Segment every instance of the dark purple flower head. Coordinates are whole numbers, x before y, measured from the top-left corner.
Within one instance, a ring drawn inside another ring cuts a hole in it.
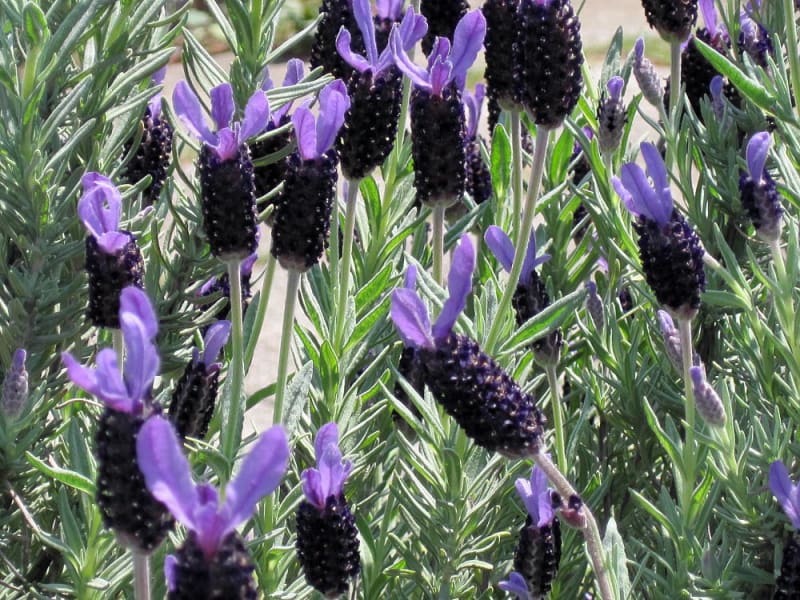
[[[220,320],[211,325],[206,331],[204,337],[204,349],[201,357],[196,347],[193,352],[193,364],[200,362],[206,366],[206,372],[219,370],[221,364],[216,362],[220,352],[226,343],[230,333],[231,325],[230,321],[226,320]]]
[[[765,131],[754,134],[748,143],[746,150],[747,165],[750,178],[758,185],[765,179],[765,166],[771,143],[771,138],[769,133]]]
[[[377,15],[379,19],[387,19],[393,21],[399,21],[402,11],[404,0],[376,0]]]
[[[515,250],[513,244],[507,234],[500,228],[493,225],[488,228],[484,237],[486,243],[503,268],[509,273],[512,269]],[[529,241],[526,252],[519,281],[524,285],[529,284],[535,268],[551,258],[550,254],[545,254],[537,258],[537,247],[536,243],[535,232],[531,231]]]
[[[338,444],[339,435],[337,423],[332,422],[321,427],[315,440],[315,452],[317,463],[317,468],[309,468],[304,470],[301,475],[304,495],[308,501],[322,511],[326,508],[328,499],[332,496],[337,498],[342,495],[344,482],[352,470],[352,462],[342,460],[342,454]]]
[[[275,490],[286,472],[289,456],[289,447],[284,429],[277,425],[263,433],[243,462],[238,473],[226,486],[224,500],[220,505],[217,489],[208,484],[194,484],[190,466],[182,451],[182,446],[172,425],[166,419],[156,416],[145,421],[137,438],[137,459],[147,487],[156,499],[163,503],[178,521],[195,534],[206,558],[211,559],[215,554],[221,541],[239,525],[251,517],[260,499]]]
[[[62,359],[67,369],[68,375],[74,384],[100,399],[109,407],[115,410],[135,415],[140,414],[150,393],[152,383],[158,371],[159,359],[157,348],[153,341],[158,329],[158,321],[152,305],[145,292],[135,287],[127,287],[121,292],[119,317],[121,330],[125,341],[126,355],[124,367],[124,375],[120,373],[115,351],[107,347],[96,356],[97,368],[93,369],[83,366],[68,352],[62,353]]]
[[[121,196],[119,191],[109,178],[96,172],[88,172],[81,178],[84,191],[78,203],[77,209],[79,217],[91,235],[95,238],[100,249],[109,254],[115,254],[124,248],[130,240],[130,236],[118,230],[121,213]]]
[[[484,84],[477,84],[474,93],[465,90],[463,94],[463,99],[467,112],[467,140],[475,139],[478,133],[479,122],[486,91]]]
[[[235,107],[232,87],[228,82],[215,87],[210,91],[211,101],[211,116],[218,130],[212,131],[208,126],[199,99],[186,81],[181,81],[176,86],[173,96],[173,102],[176,113],[188,130],[198,139],[205,144],[223,161],[236,157],[240,146],[249,138],[263,131],[267,125],[270,112],[268,100],[263,90],[257,90],[250,98],[245,108],[243,121],[233,122]]]
[[[642,143],[640,147],[646,164],[646,176],[644,170],[635,163],[626,163],[621,168],[621,179],[616,177],[612,178],[613,185],[628,210],[635,216],[640,216],[655,222],[662,226],[668,223],[672,214],[673,206],[668,177],[664,161],[654,144]]]
[[[772,492],[776,499],[796,530],[800,530],[800,486],[793,484],[789,477],[787,469],[782,461],[776,461],[771,464],[769,475],[769,485]]]
[[[294,58],[288,61],[287,66],[286,74],[282,83],[282,87],[288,87],[293,86],[300,82],[304,77],[304,64],[302,60]],[[279,127],[283,118],[291,108],[294,101],[290,100],[278,108],[272,111],[270,119],[272,123],[275,127]],[[268,73],[265,73],[264,81],[261,89],[265,92],[275,89],[273,81],[269,78]]]
[[[371,70],[374,78],[394,65],[394,58],[390,44],[379,53],[376,40],[375,24],[371,12],[369,0],[352,0],[352,6],[356,22],[362,34],[366,48],[366,57],[353,51],[351,44],[352,38],[351,34],[344,26],[340,29],[336,42],[337,49],[341,57],[359,73]],[[423,16],[415,14],[413,7],[409,7],[399,26],[392,29],[392,37],[396,36],[404,53],[410,50],[417,42],[423,38],[427,30],[427,22]]]
[[[161,114],[162,98],[162,94],[159,90],[148,102],[148,106],[152,119],[159,119]],[[159,86],[163,84],[166,72],[166,65],[154,73],[151,80],[152,84]]]
[[[315,160],[327,152],[335,142],[339,130],[344,122],[344,116],[350,105],[350,100],[344,83],[340,80],[335,80],[322,89],[319,96],[319,116],[315,118],[307,103],[297,109],[292,116],[300,157],[304,160]]]
[[[436,322],[431,326],[427,309],[419,296],[413,289],[403,288],[396,289],[392,294],[391,309],[391,316],[401,338],[406,346],[417,348],[435,349],[437,344],[445,341],[449,336],[457,317],[465,307],[466,299],[472,288],[472,275],[475,265],[475,252],[469,237],[464,234],[453,253],[452,265],[448,277],[448,285],[449,295]],[[406,283],[415,278],[407,276]]]
[[[516,571],[512,571],[509,575],[508,580],[499,582],[499,588],[505,591],[516,594],[518,600],[531,600],[529,589],[524,577]]]
[[[443,37],[438,37],[429,56],[426,70],[413,63],[407,54],[399,30],[394,31],[390,37],[390,45],[398,68],[406,74],[417,88],[428,91],[435,96],[441,96],[444,89],[453,81],[460,91],[465,87],[467,71],[474,61],[483,44],[486,31],[486,22],[481,10],[473,10],[460,19],[455,29],[452,48],[448,39]]]
[[[755,20],[753,16],[754,10],[749,2],[741,11],[739,20],[740,26],[740,32],[738,42],[739,48],[750,56],[755,63],[765,68],[768,66],[767,56],[773,54],[774,50],[769,32],[763,25]],[[757,6],[760,6],[760,2],[756,2]]]
[[[530,479],[518,478],[515,483],[516,488],[532,520],[536,527],[542,527],[551,525],[555,517],[552,499],[552,490],[548,487],[548,480],[546,475],[538,466],[534,466],[531,474]]]

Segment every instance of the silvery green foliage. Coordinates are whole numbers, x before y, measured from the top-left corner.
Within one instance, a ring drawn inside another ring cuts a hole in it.
[[[593,123],[599,99],[588,90],[563,128],[552,132],[539,204],[541,239],[550,240],[542,274],[558,301],[518,328],[512,315],[496,314],[505,279],[486,250],[479,251],[473,296],[454,329],[484,343],[491,323],[501,319],[500,343],[484,349],[551,412],[546,378],[526,348],[558,327],[568,348],[559,363],[570,479],[599,521],[617,598],[757,597],[770,595],[787,522],[767,490],[767,466],[781,458],[796,475],[797,451],[793,424],[800,419],[800,330],[797,325],[800,132],[792,105],[782,15],[764,2],[764,22],[777,44],[769,72],[746,62],[718,59],[717,69],[740,90],[742,106],[724,102],[720,121],[707,104],[703,121],[686,112],[675,131],[636,111],[643,99],[634,96],[612,174],[580,128]],[[98,411],[66,383],[56,355],[65,349],[89,361],[97,340],[84,321],[83,231],[74,210],[85,170],[120,173],[124,142],[137,134],[140,112],[154,92],[149,76],[168,59],[176,36],[183,33],[186,77],[200,91],[229,80],[240,105],[262,84],[264,67],[284,50],[273,44],[282,1],[208,3],[218,28],[237,56],[227,74],[183,23],[183,14],[164,11],[164,2],[7,0],[0,6],[0,361],[7,365],[16,346],[28,348],[29,405],[14,423],[0,422],[0,533],[0,598],[114,597],[130,590],[129,559],[102,528],[93,498],[95,467],[91,446]],[[342,453],[355,463],[347,485],[365,559],[354,594],[356,598],[503,598],[497,584],[508,576],[522,512],[512,482],[530,473],[530,464],[495,457],[476,447],[430,397],[401,382],[412,407],[393,397],[401,345],[389,321],[389,296],[409,264],[417,265],[419,296],[437,314],[447,294],[427,273],[431,263],[424,210],[415,210],[410,145],[401,126],[395,148],[378,174],[361,181],[352,280],[340,339],[336,339],[338,239],[332,238],[327,259],[304,275],[291,350],[296,368],[287,390],[283,417],[294,447],[286,481],[243,529],[264,597],[312,598],[294,555],[292,518],[301,497],[300,473],[314,463],[312,436],[325,422],[339,423]],[[695,478],[684,482],[687,419],[682,378],[664,357],[664,343],[653,316],[656,302],[644,281],[634,235],[608,182],[620,163],[637,159],[629,131],[635,121],[652,141],[663,135],[672,152],[671,187],[681,209],[696,228],[709,257],[707,290],[692,326],[694,348],[730,413],[715,431],[695,417]],[[177,134],[173,150],[185,166],[175,167],[153,212],[139,213],[140,186],[123,188],[125,225],[139,238],[148,265],[145,285],[160,313],[162,370],[155,399],[167,399],[188,356],[196,326],[209,323],[224,301],[218,296],[200,300],[194,292],[222,267],[209,257],[199,226],[198,184],[187,165],[196,156],[192,141]],[[738,177],[745,164],[739,138],[767,128],[766,115],[776,126],[770,160],[787,214],[781,244],[784,260],[750,235],[738,199]],[[565,532],[561,567],[550,598],[577,598],[594,589],[580,536]],[[496,225],[512,232],[518,219],[507,200],[470,207],[447,231],[448,251],[464,232]],[[195,475],[218,485],[228,478],[230,469],[219,449],[219,416],[214,416],[206,445],[188,445]],[[505,128],[497,128],[488,154],[496,198],[510,199],[511,146]],[[304,94],[309,97],[328,81],[315,72],[293,87],[269,90],[271,107]],[[577,189],[567,182],[574,139],[581,139],[592,172]],[[613,39],[603,72],[620,73],[630,84],[632,60],[624,65],[621,31]],[[585,282],[592,279],[603,302],[605,327],[593,327],[586,305]],[[153,557],[153,597],[163,597],[162,556],[175,547],[170,540]],[[591,231],[574,246],[571,214],[582,202]],[[256,293],[245,321],[245,337],[250,337],[263,292]],[[636,307],[624,313],[615,298],[620,287],[629,287]],[[270,385],[246,399],[251,407],[274,394]],[[723,15],[733,37],[739,15]],[[212,309],[200,315],[199,302],[210,302]],[[247,368],[261,368],[258,355]],[[595,268],[602,256],[608,271]]]

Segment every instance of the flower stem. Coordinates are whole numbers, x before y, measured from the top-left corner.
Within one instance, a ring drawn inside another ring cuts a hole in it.
[[[603,558],[602,541],[597,523],[591,511],[585,503],[580,508],[585,520],[582,531],[597,582],[601,600],[612,600],[614,597]],[[545,453],[539,451],[532,457],[548,478],[562,498],[567,499],[573,496],[579,496],[574,488],[558,468]]]
[[[685,391],[684,398],[686,426],[683,456],[684,470],[680,501],[684,519],[688,519],[690,512],[690,505],[695,483],[695,459],[696,455],[695,440],[695,415],[694,396],[691,377],[689,371],[693,364],[693,354],[691,324],[691,320],[687,318],[679,318],[678,322],[681,345],[683,378]]]
[[[272,423],[277,424],[281,423],[283,407],[288,375],[288,365],[291,352],[291,343],[293,331],[294,317],[301,273],[291,268],[288,272],[287,289],[282,328],[278,367],[278,375]]]
[[[242,393],[244,376],[243,345],[242,292],[240,270],[241,259],[236,258],[227,262],[227,271],[230,291],[231,341],[232,357],[229,365],[230,391],[228,398],[229,404],[227,414],[227,419],[223,426],[222,435],[223,454],[232,464],[241,441],[242,425]]]
[[[786,45],[789,62],[791,80],[793,91],[795,98],[800,94],[800,58],[798,55],[798,41],[796,27],[794,0],[783,0],[784,19],[786,30]],[[798,116],[800,116],[800,103],[797,103]]]
[[[537,128],[532,169],[530,175],[525,206],[523,213],[521,226],[517,233],[515,253],[511,272],[486,341],[485,348],[489,356],[493,353],[505,314],[509,309],[520,278],[524,258],[535,213],[535,206],[542,178],[548,138],[549,129],[541,126]]]
[[[353,242],[358,193],[360,180],[350,180],[348,183],[345,225],[340,266],[340,272],[339,291],[336,309],[335,330],[333,339],[336,347],[341,346],[347,305]]]
[[[151,596],[150,591],[150,579],[149,556],[136,550],[132,550],[133,565],[134,571],[134,596],[135,600],[150,600]]]
[[[520,216],[522,212],[523,180],[522,142],[521,125],[521,116],[519,110],[512,110],[509,114],[511,125],[512,170],[511,172],[512,198],[512,223],[516,221]],[[515,230],[515,241],[519,236],[519,232]]]
[[[444,229],[445,211],[446,209],[444,204],[437,204],[433,210],[433,276],[436,282],[442,285],[444,284],[443,269],[444,241]]]
[[[116,355],[118,369],[121,374],[123,370],[125,349],[124,346],[124,338],[121,329],[116,328],[112,330],[112,345]]]
[[[673,41],[670,48],[671,52],[671,62],[669,110],[667,115],[667,119],[664,125],[667,132],[667,139],[665,163],[668,171],[672,168],[674,156],[674,146],[672,142],[672,133],[676,130],[679,119],[678,107],[682,85],[681,78],[681,44],[677,41]]]
[[[556,456],[559,469],[563,472],[567,472],[566,445],[562,401],[556,368],[556,365],[547,365],[545,369],[551,394],[550,399],[553,417],[553,425],[555,440]]]
[[[248,367],[252,362],[260,333],[263,325],[271,293],[272,285],[277,262],[270,252],[267,257],[259,302],[250,337],[246,346],[244,364]]]

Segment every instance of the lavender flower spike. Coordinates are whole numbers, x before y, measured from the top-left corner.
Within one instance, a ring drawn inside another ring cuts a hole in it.
[[[102,350],[97,356],[97,369],[82,366],[69,352],[62,353],[62,359],[67,369],[68,376],[74,384],[100,399],[111,409],[134,415],[141,415],[159,366],[159,359],[156,346],[153,341],[157,331],[158,323],[153,307],[145,292],[135,287],[128,287],[123,290],[120,299],[120,322],[127,352],[125,362],[124,375],[120,373],[115,352],[109,348]]]
[[[350,580],[359,574],[360,566],[358,531],[343,492],[344,482],[352,470],[352,462],[343,460],[338,444],[339,433],[336,423],[331,422],[320,428],[315,441],[317,467],[304,470],[301,477],[305,499],[297,509],[297,551],[307,582],[328,598],[338,597],[347,590]]]
[[[210,91],[211,101],[211,115],[218,130],[213,131],[208,127],[198,98],[186,81],[182,81],[177,84],[173,94],[173,102],[176,113],[187,129],[198,139],[208,146],[222,162],[236,157],[239,148],[246,140],[262,131],[266,128],[270,112],[268,100],[263,90],[257,90],[250,98],[245,108],[243,121],[233,122],[235,109],[232,86],[228,83],[221,84]]]
[[[341,80],[335,80],[320,91],[319,104],[320,108],[319,115],[316,119],[307,104],[295,110],[292,116],[292,121],[295,129],[300,157],[305,161],[319,159],[331,148],[344,121],[344,114],[350,106],[350,100],[344,84]]]
[[[771,143],[771,138],[769,132],[760,132],[753,135],[748,143],[746,151],[748,174],[742,174],[739,183],[742,205],[753,223],[758,237],[767,242],[773,242],[780,239],[783,223],[783,210],[775,181],[771,177],[765,167]]]
[[[486,31],[486,21],[480,10],[473,10],[460,19],[455,30],[452,49],[448,38],[437,38],[429,57],[426,70],[418,66],[407,56],[399,28],[390,37],[390,44],[397,66],[409,77],[416,88],[428,91],[434,96],[441,96],[444,89],[453,81],[459,90],[463,90],[466,80],[466,72],[475,60],[482,46]]]
[[[670,191],[668,177],[665,165],[654,145],[644,142],[641,146],[641,151],[647,166],[647,176],[642,168],[634,163],[624,164],[621,168],[621,179],[613,177],[611,182],[628,210],[637,217],[642,217],[655,222],[662,226],[668,223],[673,210],[673,202]],[[648,175],[652,183],[647,180]]]
[[[527,583],[522,575],[516,571],[512,571],[509,575],[508,580],[499,582],[498,587],[504,591],[516,594],[518,600],[532,600]]]
[[[651,61],[644,56],[644,37],[639,37],[636,42],[634,49],[634,59],[633,72],[645,100],[653,106],[657,108],[661,106],[664,92],[662,80]]]
[[[514,246],[507,234],[499,227],[492,225],[487,230],[484,236],[485,242],[505,271],[510,272],[513,266]],[[535,232],[531,231],[520,277],[520,283],[526,285],[530,283],[535,273],[535,268],[552,258],[548,253],[537,257],[537,248]]]
[[[778,502],[795,529],[800,531],[800,485],[794,484],[789,477],[787,469],[782,461],[776,461],[771,464],[769,475],[769,485],[772,492]]]

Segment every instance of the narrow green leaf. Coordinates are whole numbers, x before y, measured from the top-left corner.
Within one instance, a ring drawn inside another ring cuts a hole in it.
[[[512,156],[511,146],[508,134],[503,126],[497,126],[494,131],[492,140],[491,155],[491,173],[493,189],[495,197],[500,201],[505,198],[506,191],[509,187],[510,183],[511,166]]]
[[[555,329],[570,315],[574,313],[578,306],[586,297],[586,289],[580,288],[554,302],[544,310],[525,322],[515,334],[501,348],[502,353],[514,351],[539,339]]]
[[[33,467],[52,478],[70,487],[94,497],[95,491],[95,484],[90,479],[79,473],[59,467],[54,467],[47,464],[30,452],[26,452],[26,458]]]
[[[294,376],[288,384],[286,393],[283,418],[283,422],[288,435],[290,436],[299,422],[308,402],[308,397],[314,371],[314,364],[308,360]]]

